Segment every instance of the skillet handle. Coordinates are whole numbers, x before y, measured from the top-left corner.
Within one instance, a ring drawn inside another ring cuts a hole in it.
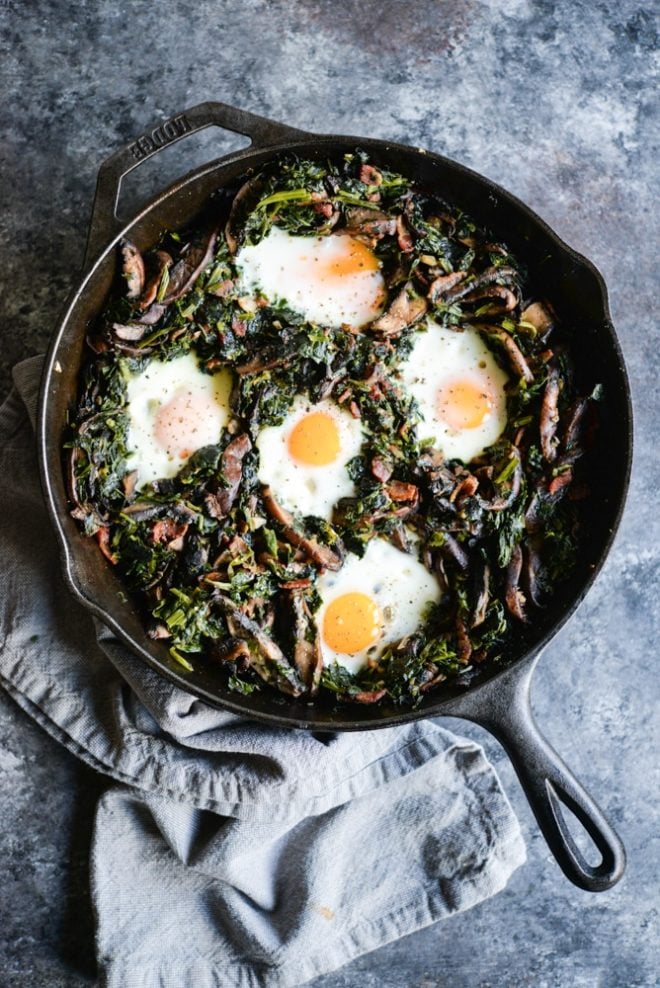
[[[101,251],[123,226],[116,214],[121,182],[124,176],[161,150],[209,126],[215,126],[249,137],[253,147],[266,147],[309,135],[304,132],[220,102],[205,102],[177,114],[151,128],[129,144],[118,150],[103,162],[99,170],[85,255],[84,270],[88,269]]]
[[[513,666],[507,674],[486,685],[487,697],[467,694],[459,699],[455,714],[477,722],[495,736],[505,749],[515,769],[523,789],[549,847],[566,877],[583,890],[594,892],[605,891],[618,882],[623,875],[626,859],[623,844],[599,808],[540,732],[533,715],[530,702],[530,683],[537,658],[523,667]],[[601,856],[601,861],[594,866],[589,863],[576,843],[566,823],[566,809],[574,815],[587,833]]]

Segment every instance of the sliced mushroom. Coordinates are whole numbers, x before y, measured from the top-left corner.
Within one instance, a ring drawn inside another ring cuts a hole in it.
[[[505,603],[510,614],[522,623],[527,623],[528,619],[524,611],[525,597],[519,586],[523,560],[523,555],[521,547],[518,543],[513,549],[510,561],[506,569],[505,582]]]
[[[121,341],[130,342],[138,342],[148,333],[148,326],[137,323],[123,324],[113,323],[111,329],[113,336]]]
[[[310,695],[315,695],[318,691],[323,664],[319,634],[315,627],[309,607],[303,593],[295,590],[288,595],[293,613],[293,629],[295,641],[294,648],[294,662],[301,679]]]
[[[285,539],[292,545],[300,549],[321,568],[335,571],[341,568],[343,560],[341,555],[328,547],[317,542],[314,538],[305,536],[295,529],[293,517],[285,509],[280,506],[273,496],[269,487],[263,486],[262,493],[265,507],[269,515],[282,526],[282,533]]]
[[[225,238],[231,254],[236,254],[238,247],[238,240],[234,231],[240,217],[247,212],[252,204],[256,204],[264,185],[264,179],[260,176],[256,176],[247,180],[239,189],[233,199],[230,214],[224,229]]]
[[[153,256],[155,267],[153,274],[147,282],[139,302],[140,309],[145,310],[149,308],[156,299],[163,275],[164,271],[172,266],[173,260],[169,253],[159,250]]]
[[[522,312],[520,318],[520,322],[524,322],[534,327],[536,336],[541,340],[545,339],[550,333],[554,326],[554,319],[548,307],[543,302],[537,301],[528,305]]]
[[[553,463],[557,456],[557,446],[556,435],[559,418],[558,409],[558,402],[560,386],[559,368],[555,364],[549,368],[541,409],[539,426],[541,451],[547,463]]]
[[[392,302],[388,310],[371,324],[372,329],[386,336],[394,336],[398,335],[425,315],[428,305],[425,298],[412,293],[412,283],[408,282]]]
[[[232,508],[237,495],[242,477],[242,467],[244,458],[252,448],[252,444],[248,435],[243,433],[231,441],[223,451],[220,462],[220,478],[207,495],[205,501],[208,512],[214,517],[219,519],[227,516]]]
[[[466,272],[462,271],[458,271],[447,274],[440,275],[433,280],[429,288],[428,297],[431,302],[437,302],[442,300],[448,292],[462,282],[467,277]]]
[[[527,384],[534,382],[534,376],[523,354],[510,333],[498,326],[490,326],[486,324],[480,324],[476,327],[483,332],[498,340],[504,348],[514,373],[523,378]]]
[[[122,264],[122,274],[127,286],[126,296],[130,299],[137,299],[141,296],[144,289],[145,273],[145,267],[143,257],[137,246],[130,241],[126,239],[121,242]]]
[[[277,644],[261,627],[257,622],[248,617],[229,599],[217,592],[212,598],[231,623],[231,633],[236,637],[244,638],[254,643],[255,649],[251,651],[251,666],[264,681],[270,683],[283,692],[295,697],[304,693],[304,687],[297,672],[288,662],[284,654]]]
[[[397,230],[396,219],[381,210],[357,207],[347,210],[345,231],[352,236],[365,239],[372,247],[385,236],[394,234]]]
[[[475,568],[473,577],[474,583],[474,595],[475,599],[470,622],[470,627],[473,628],[477,627],[483,623],[485,619],[488,605],[490,600],[490,568],[486,562],[483,561]]]
[[[200,245],[188,245],[182,256],[172,268],[167,289],[162,301],[163,305],[169,305],[178,299],[188,291],[213,258],[218,231],[214,228],[207,236],[205,242]]]
[[[468,665],[471,656],[473,648],[465,622],[461,616],[457,615],[455,624],[457,647],[457,655],[459,663],[463,665]]]
[[[514,268],[507,266],[492,266],[468,281],[464,281],[445,293],[444,301],[450,303],[456,302],[470,295],[472,300],[482,297],[484,293],[479,294],[480,290],[495,284],[502,285],[507,288],[514,288],[517,283],[518,274]]]

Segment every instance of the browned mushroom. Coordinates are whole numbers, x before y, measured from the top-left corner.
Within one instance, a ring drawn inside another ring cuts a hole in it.
[[[279,505],[268,486],[263,486],[262,493],[265,507],[269,515],[282,526],[282,533],[285,539],[292,545],[300,549],[322,569],[339,570],[342,565],[342,556],[328,547],[317,542],[314,538],[306,536],[296,530],[292,515]]]
[[[470,627],[475,628],[482,624],[485,619],[488,605],[490,600],[490,568],[486,562],[482,562],[479,566],[475,567],[474,575],[475,593],[475,599],[470,622]]]
[[[512,616],[522,623],[527,623],[528,619],[524,611],[525,597],[519,586],[523,560],[523,555],[521,547],[518,543],[513,549],[510,561],[507,567],[505,577],[505,603]]]
[[[392,302],[387,311],[371,324],[372,329],[386,336],[394,336],[398,335],[425,315],[428,305],[425,298],[415,295],[412,291],[412,283],[408,282]]]
[[[522,312],[520,318],[520,323],[525,323],[533,327],[535,335],[541,340],[545,339],[550,333],[554,326],[554,319],[547,305],[539,300],[528,305]]]
[[[465,295],[462,300],[465,303],[491,298],[500,299],[502,303],[501,309],[507,312],[513,310],[518,303],[518,299],[512,290],[502,285],[492,285],[484,288],[477,289]]]
[[[523,471],[519,449],[512,445],[509,450],[507,461],[504,466],[504,471],[510,472],[507,478],[509,486],[505,493],[497,493],[490,499],[477,495],[479,504],[484,510],[493,511],[501,511],[511,507],[521,491]],[[485,471],[477,471],[484,478],[491,469],[487,467]],[[499,488],[503,486],[503,481]]]
[[[256,202],[264,185],[264,179],[260,176],[255,176],[244,183],[233,198],[231,210],[224,231],[225,238],[231,254],[235,254],[238,249],[238,239],[234,232],[236,226],[241,216],[249,210],[250,206]]]
[[[462,282],[445,293],[444,301],[450,303],[456,302],[470,295],[472,300],[483,297],[484,293],[479,294],[480,290],[492,285],[497,284],[509,288],[515,288],[518,276],[514,268],[507,266],[492,266],[471,279]]]
[[[135,244],[125,238],[121,243],[122,265],[122,274],[127,286],[126,296],[130,299],[138,299],[141,295],[144,289],[145,271],[144,261],[141,253]]]
[[[534,376],[523,354],[510,333],[500,327],[479,323],[476,328],[498,340],[504,348],[514,373],[523,378],[527,384],[534,382]]]
[[[253,642],[256,648],[251,649],[251,666],[264,681],[271,683],[283,692],[296,697],[304,693],[304,687],[296,671],[288,662],[283,652],[277,644],[262,628],[260,624],[250,618],[228,598],[217,592],[213,596],[213,600],[225,616],[232,635],[238,638],[245,638],[248,642]]]
[[[167,310],[167,306],[159,302],[155,302],[139,316],[138,322],[148,326],[152,326],[157,323]]]
[[[220,462],[220,476],[217,482],[206,496],[205,501],[208,512],[215,518],[222,518],[229,514],[237,495],[242,476],[243,460],[252,448],[252,444],[248,435],[243,433],[231,441],[223,451]]]
[[[403,253],[409,253],[412,251],[414,244],[413,238],[409,228],[403,215],[399,214],[396,219],[396,226],[397,240],[399,248]]]
[[[178,522],[172,518],[164,518],[156,521],[151,529],[151,538],[154,543],[166,543],[168,549],[180,552],[183,547],[185,535],[189,528],[189,524],[185,522]]]
[[[294,654],[294,663],[302,681],[310,695],[315,695],[318,691],[323,664],[319,635],[315,628],[310,610],[304,595],[299,590],[289,593],[290,604],[293,612]]]
[[[208,265],[213,257],[218,231],[214,229],[208,233],[204,242],[198,245],[189,244],[184,249],[181,257],[171,269],[170,277],[166,292],[162,299],[163,305],[169,305],[178,299],[189,290],[202,272]]]
[[[139,300],[139,309],[146,310],[155,302],[162,279],[164,271],[170,268],[174,261],[168,252],[160,250],[153,255],[153,262],[155,269],[146,284]]]
[[[461,615],[457,615],[455,624],[457,647],[457,655],[459,663],[463,665],[468,665],[471,656],[473,648],[465,622]]]
[[[448,292],[462,282],[467,277],[466,272],[462,271],[452,272],[453,273],[438,275],[432,282],[429,288],[428,297],[432,302],[440,302]]]
[[[95,536],[101,552],[108,561],[114,565],[116,565],[118,561],[117,557],[112,551],[110,547],[110,529],[106,526],[101,526],[96,531]]]
[[[541,409],[539,426],[541,451],[548,464],[554,462],[557,455],[557,447],[556,432],[559,419],[558,408],[558,402],[560,386],[559,380],[559,368],[554,365],[549,368]]]
[[[137,323],[123,324],[113,323],[111,327],[112,334],[115,338],[125,342],[138,342],[147,334],[149,330],[148,326]]]
[[[386,213],[376,209],[358,207],[347,210],[346,221],[345,233],[361,240],[372,247],[386,235],[393,235],[397,228],[395,219]],[[337,235],[343,235],[340,230]]]

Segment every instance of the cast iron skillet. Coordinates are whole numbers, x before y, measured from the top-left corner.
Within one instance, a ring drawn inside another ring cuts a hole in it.
[[[39,454],[45,495],[62,550],[66,580],[74,594],[147,663],[171,681],[215,705],[279,727],[331,732],[392,726],[418,718],[445,715],[470,719],[492,732],[508,752],[546,840],[567,878],[590,892],[606,890],[621,878],[625,865],[625,849],[599,809],[536,728],[528,693],[534,667],[545,645],[574,612],[605,560],[621,515],[629,478],[632,443],[631,407],[626,372],[608,310],[605,284],[592,264],[565,245],[538,216],[510,194],[474,172],[439,155],[381,140],[309,134],[219,103],[204,103],[171,118],[107,159],[99,172],[82,279],[74,292],[50,347],[43,376],[39,415]],[[602,458],[602,481],[594,477],[595,500],[590,504],[589,538],[576,576],[529,631],[511,646],[506,665],[485,667],[471,688],[427,696],[419,709],[407,712],[394,707],[347,705],[338,711],[262,692],[246,698],[227,691],[211,668],[198,667],[189,674],[171,660],[164,644],[146,638],[137,608],[119,598],[119,581],[99,553],[95,543],[82,535],[69,514],[61,451],[67,411],[74,401],[88,323],[101,309],[115,274],[118,240],[126,235],[143,250],[153,244],[164,229],[180,228],[197,218],[210,194],[286,150],[313,157],[337,156],[358,146],[369,152],[376,164],[392,167],[466,209],[479,223],[493,230],[528,267],[537,294],[551,297],[569,325],[575,329],[575,355],[583,386],[605,385],[603,433],[607,436],[607,456]],[[128,224],[117,220],[116,207],[122,177],[159,149],[212,124],[251,138],[251,146],[197,169],[156,197]],[[596,866],[589,863],[568,830],[564,810],[573,812],[590,836],[602,859]]]

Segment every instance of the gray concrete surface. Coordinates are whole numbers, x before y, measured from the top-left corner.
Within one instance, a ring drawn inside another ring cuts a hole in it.
[[[535,683],[535,707],[548,736],[610,815],[628,847],[629,863],[624,881],[609,893],[590,897],[564,880],[539,835],[506,758],[495,743],[475,727],[496,763],[524,827],[530,859],[504,893],[471,912],[393,944],[313,983],[315,988],[643,988],[658,984],[660,961],[658,910],[658,594],[658,424],[657,259],[657,26],[652,5],[625,0],[554,2],[550,0],[477,0],[235,2],[199,0],[194,5],[62,0],[0,0],[0,76],[2,83],[0,162],[0,274],[1,392],[7,392],[11,364],[44,348],[68,290],[77,278],[97,168],[106,155],[162,118],[205,99],[218,99],[313,130],[392,138],[446,153],[501,183],[536,209],[567,242],[594,260],[605,276],[634,391],[637,441],[631,496],[617,542],[603,573],[577,615],[546,651]],[[79,988],[96,984],[86,858],[94,804],[105,782],[78,764],[0,693],[0,988]],[[160,184],[232,146],[232,138],[212,133],[170,151],[126,186],[125,209]]]

